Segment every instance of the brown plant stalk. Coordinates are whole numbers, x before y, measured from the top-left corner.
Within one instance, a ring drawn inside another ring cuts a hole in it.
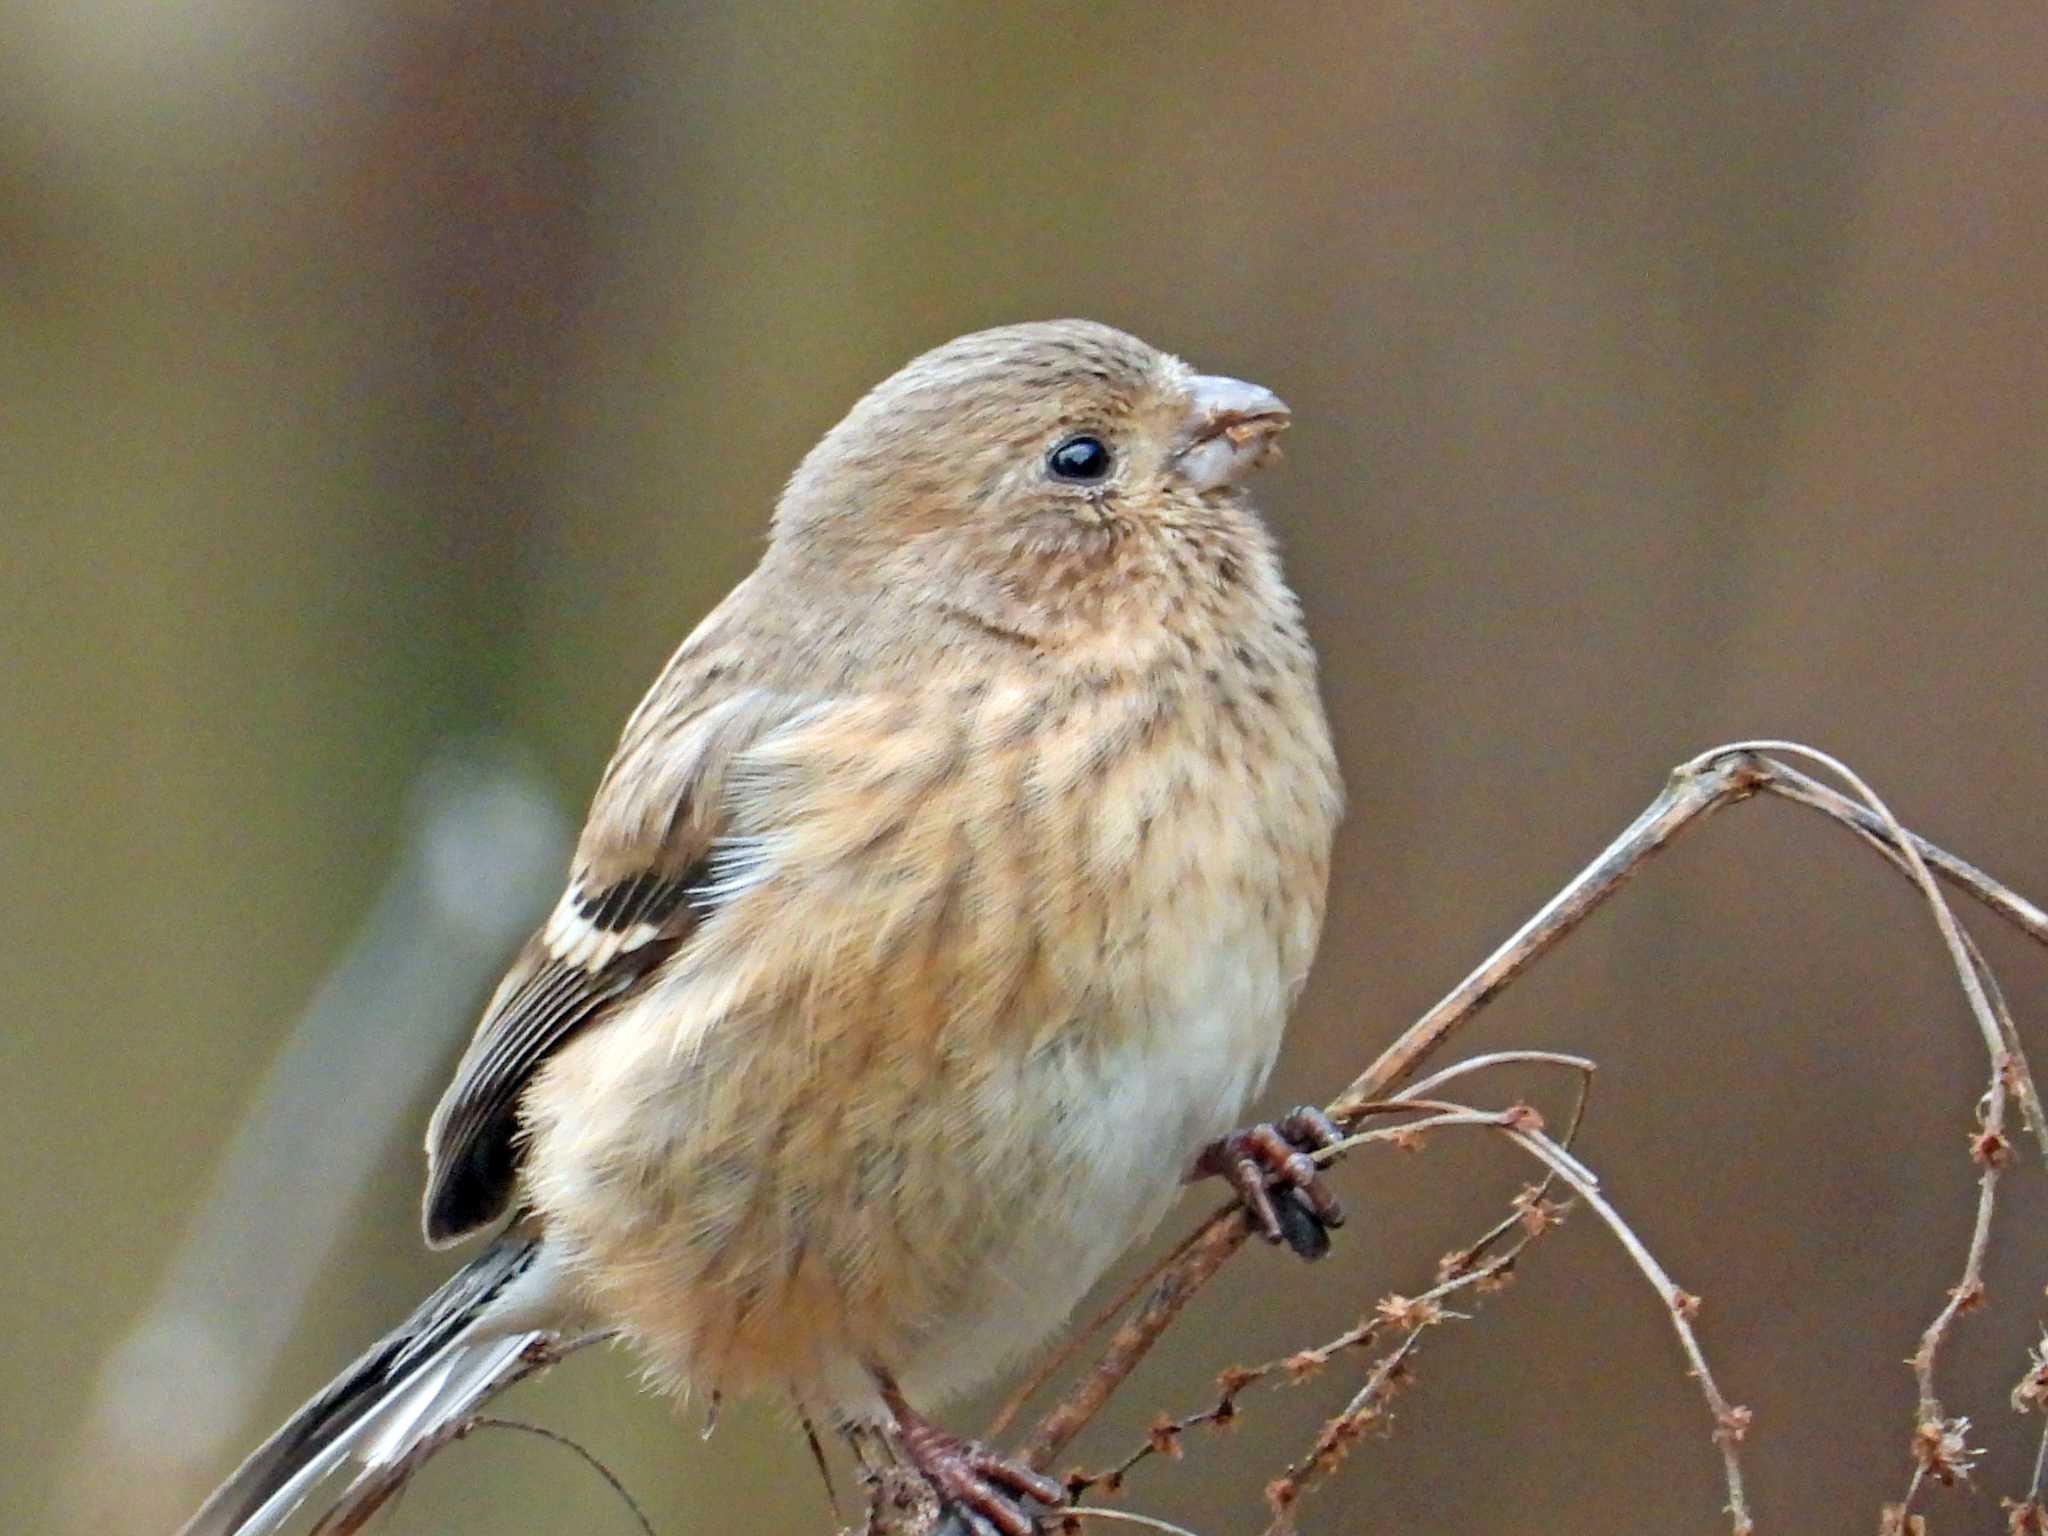
[[[1232,1426],[1240,1415],[1240,1397],[1261,1382],[1292,1385],[1308,1380],[1341,1354],[1373,1347],[1387,1331],[1402,1331],[1405,1338],[1436,1322],[1464,1315],[1441,1310],[1441,1301],[1460,1290],[1486,1291],[1504,1283],[1527,1245],[1563,1220],[1563,1209],[1546,1200],[1556,1175],[1547,1173],[1539,1183],[1525,1187],[1516,1197],[1513,1212],[1469,1244],[1443,1257],[1434,1285],[1410,1297],[1382,1297],[1371,1314],[1333,1338],[1254,1366],[1229,1366],[1217,1375],[1217,1396],[1210,1405],[1176,1419],[1157,1418],[1144,1441],[1118,1461],[1098,1471],[1070,1473],[1065,1480],[1075,1496],[1097,1488],[1117,1493],[1131,1470],[1155,1456],[1178,1460],[1186,1434],[1195,1428]],[[1445,1125],[1492,1123],[1498,1116],[1457,1105],[1416,1102],[1375,1106],[1389,1113],[1422,1113],[1421,1119],[1348,1137],[1346,1148],[1377,1143],[1400,1146],[1406,1137]],[[1506,1054],[1461,1066],[1495,1065],[1522,1056],[1568,1063],[1590,1075],[1591,1062],[1535,1052]],[[1586,1099],[1582,1088],[1565,1138],[1568,1142],[1581,1122]],[[1519,1236],[1502,1251],[1492,1252],[1511,1233]]]
[[[1928,905],[1992,1062],[1973,1147],[1979,1166],[1978,1214],[1961,1282],[1924,1334],[1913,1362],[1921,1390],[1914,1433],[1916,1470],[1908,1504],[1925,1482],[1955,1464],[1959,1421],[1945,1419],[1933,1388],[1938,1351],[1957,1320],[1982,1293],[1981,1270],[2006,1143],[2003,1118],[2009,1094],[2048,1162],[2048,1125],[2013,1022],[1974,944],[1947,905],[1937,881],[1961,890],[2038,942],[2048,945],[2048,914],[1970,864],[1905,829],[1863,781],[1835,759],[1798,743],[1737,742],[1683,763],[1635,821],[1488,958],[1394,1041],[1327,1106],[1332,1118],[1349,1130],[1386,1104],[1390,1091],[1412,1077],[1474,1015],[1616,893],[1646,861],[1715,810],[1766,792],[1817,811],[1855,833],[1915,885]],[[1157,1340],[1245,1240],[1248,1229],[1239,1209],[1214,1212],[1146,1278],[1150,1287],[1079,1382],[1044,1415],[1023,1445],[1024,1460],[1043,1470],[1099,1412]],[[1567,1151],[1550,1143],[1586,1183],[1573,1186],[1609,1224],[1665,1299],[1684,1349],[1715,1415],[1736,1531],[1749,1529],[1734,1449],[1748,1416],[1720,1398],[1688,1325],[1693,1299],[1674,1287]],[[1801,756],[1835,774],[1854,794],[1848,797],[1779,760]],[[1497,1126],[1546,1163],[1549,1158],[1531,1133]]]

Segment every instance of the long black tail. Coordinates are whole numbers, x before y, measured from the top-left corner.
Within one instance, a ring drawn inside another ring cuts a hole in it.
[[[353,1532],[431,1454],[464,1428],[483,1401],[556,1358],[558,1339],[535,1304],[543,1256],[537,1237],[508,1234],[467,1265],[300,1410],[245,1461],[185,1526],[179,1536],[263,1536],[278,1529],[322,1479],[351,1459],[359,1468],[322,1528]]]

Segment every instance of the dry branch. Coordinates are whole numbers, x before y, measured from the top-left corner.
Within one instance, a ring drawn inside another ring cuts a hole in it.
[[[1978,1214],[1961,1282],[1923,1336],[1914,1364],[1921,1391],[1914,1432],[1916,1474],[1900,1520],[1925,1482],[1955,1469],[1966,1421],[1946,1419],[1934,1391],[1934,1362],[1955,1320],[1981,1296],[1981,1270],[1990,1235],[1996,1185],[2008,1149],[2003,1119],[2008,1095],[2015,1098],[2048,1163],[2048,1124],[2012,1018],[1981,955],[1942,897],[1939,882],[1964,892],[2035,940],[2048,946],[2048,914],[1972,865],[1906,829],[1861,779],[1837,760],[1795,742],[1741,742],[1707,752],[1677,768],[1663,791],[1624,832],[1463,981],[1398,1037],[1327,1108],[1348,1131],[1385,1106],[1390,1092],[1414,1076],[1461,1026],[1617,892],[1644,863],[1706,815],[1765,792],[1821,812],[1879,852],[1920,891],[1944,943],[1991,1060],[1973,1151],[1980,1168]],[[1145,1278],[1148,1290],[1077,1385],[1046,1413],[1023,1446],[1024,1460],[1044,1470],[1094,1417],[1190,1301],[1243,1243],[1249,1229],[1235,1207],[1216,1211]],[[1509,1130],[1525,1150],[1545,1161],[1599,1211],[1664,1297],[1683,1347],[1715,1415],[1736,1532],[1750,1529],[1735,1452],[1748,1416],[1720,1397],[1688,1325],[1695,1300],[1676,1288],[1597,1192],[1597,1187],[1562,1147],[1557,1162],[1526,1132]],[[1801,756],[1839,777],[1855,795],[1852,799],[1779,760]],[[2039,1467],[2025,1507],[2034,1508],[2041,1484]],[[1491,1058],[1447,1070],[1450,1076],[1489,1062]]]

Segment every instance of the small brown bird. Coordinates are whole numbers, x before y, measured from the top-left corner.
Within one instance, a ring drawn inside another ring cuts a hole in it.
[[[1230,1178],[1266,1235],[1314,1255],[1341,1217],[1305,1154],[1335,1135],[1316,1115],[1230,1132],[1267,1073],[1317,944],[1341,789],[1300,609],[1240,481],[1265,458],[1289,411],[1265,388],[1209,375],[1100,323],[1061,321],[982,331],[930,351],[872,390],[808,455],[782,494],[761,563],[685,641],[633,715],[595,797],[560,903],[500,986],[428,1129],[427,1238],[445,1245],[510,1215],[494,1242],[253,1455],[186,1527],[188,1536],[269,1532],[336,1466],[359,1463],[340,1510],[350,1530],[499,1388],[594,1334],[623,1337],[671,1392],[784,1391],[809,1418],[879,1439],[971,1520],[1022,1536],[1061,1485],[938,1428],[917,1411],[984,1380],[1043,1339],[1192,1176]]]

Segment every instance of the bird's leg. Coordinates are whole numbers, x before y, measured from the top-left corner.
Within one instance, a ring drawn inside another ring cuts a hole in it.
[[[795,1409],[817,1471],[820,1476],[835,1520],[840,1519],[840,1505],[832,1472],[807,1404],[793,1392],[792,1405]]]
[[[1319,1109],[1304,1105],[1275,1122],[1257,1124],[1220,1136],[1201,1152],[1188,1178],[1222,1177],[1239,1193],[1253,1228],[1275,1245],[1284,1242],[1305,1259],[1321,1258],[1330,1248],[1328,1229],[1343,1225],[1343,1210],[1323,1181],[1320,1168],[1310,1154],[1338,1144],[1343,1132]]]
[[[894,1423],[897,1440],[904,1455],[934,1488],[942,1504],[959,1510],[977,1530],[988,1526],[1004,1536],[1032,1536],[1038,1522],[1025,1503],[1026,1499],[1053,1508],[1067,1503],[1067,1490],[1061,1482],[977,1444],[953,1435],[911,1409],[890,1373],[873,1366],[871,1371]]]

